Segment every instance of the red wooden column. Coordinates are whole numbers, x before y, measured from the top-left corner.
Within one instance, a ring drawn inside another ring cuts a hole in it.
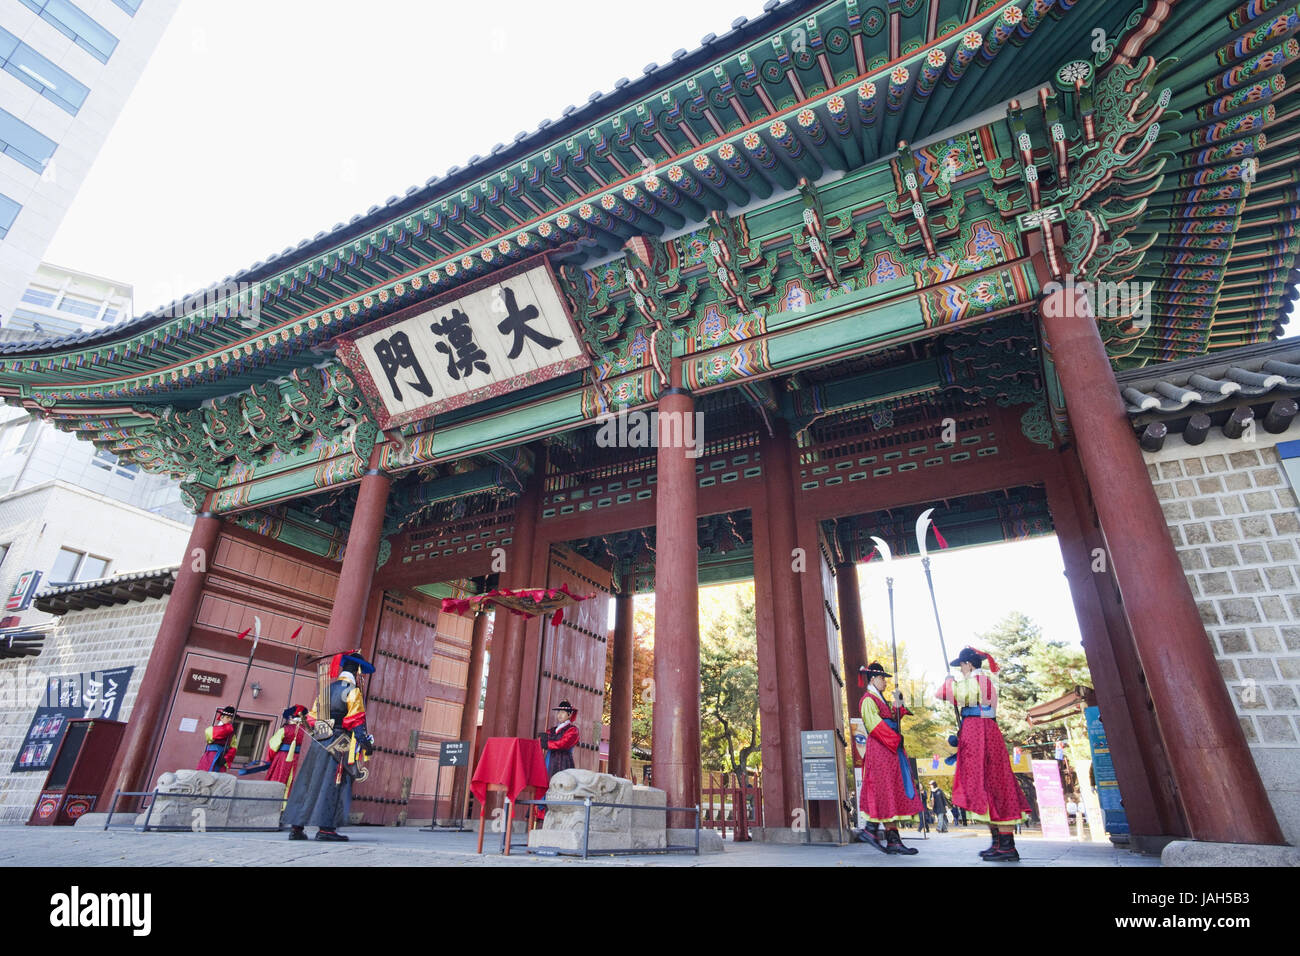
[[[632,574],[624,572],[615,598],[615,619],[613,639],[613,671],[611,677],[612,698],[610,716],[609,773],[622,778],[631,778],[632,717],[634,691],[634,648]]]
[[[1154,808],[1160,822],[1157,837],[1150,841],[1135,831],[1134,846],[1153,852],[1163,849],[1164,837],[1185,837],[1190,832],[1176,791],[1173,774],[1134,643],[1130,627],[1113,573],[1113,564],[1097,523],[1096,513],[1076,454],[1072,448],[1061,456],[1062,470],[1078,516],[1091,571],[1093,556],[1099,552],[1107,557],[1108,566],[1104,572],[1090,574],[1104,622],[1112,657],[1129,715],[1134,744],[1141,760],[1143,777],[1152,796]]]
[[[206,512],[197,515],[168,601],[114,766],[99,805],[106,808],[114,790],[139,791],[151,789],[149,776],[155,754],[164,734],[167,708],[177,682],[191,627],[195,618],[207,572],[215,559],[215,549],[222,523],[218,517]]]
[[[483,737],[515,737],[520,720],[531,724],[531,714],[520,714],[519,701],[522,686],[526,619],[512,614],[500,613],[495,616],[492,657],[489,666]],[[534,580],[533,557],[536,526],[539,509],[542,460],[538,457],[538,471],[526,479],[526,484],[516,503],[511,545],[506,555],[506,566],[499,579],[499,587],[515,589],[542,586],[545,582],[541,576]]]
[[[679,438],[694,412],[694,401],[688,390],[675,386],[665,389],[659,400],[659,447],[657,451],[656,520],[654,699],[652,723],[652,784],[666,792],[668,806],[695,807],[700,801],[700,704],[698,594],[697,482],[695,462]],[[683,827],[694,824],[685,814],[669,814],[670,826]]]
[[[469,750],[471,755],[470,762],[456,769],[449,813],[456,820],[464,817],[469,778],[475,763],[474,757],[477,752],[477,733],[478,705],[482,678],[489,614],[480,614],[474,618],[464,701],[458,739],[470,742]],[[435,824],[437,811],[435,798]]]
[[[1068,486],[1062,477],[1048,477],[1045,488],[1089,668],[1093,681],[1132,837],[1158,837],[1167,833],[1157,809],[1151,781],[1140,750],[1123,682],[1116,662],[1106,621],[1095,584],[1091,551]]]
[[[773,435],[761,438],[760,450],[767,503],[770,589],[780,701],[780,717],[783,754],[785,805],[788,812],[802,805],[801,757],[801,731],[812,729],[803,608],[801,590],[805,574],[820,575],[819,558],[814,546],[811,552],[805,548],[801,570],[796,570],[795,557],[797,541],[793,484],[793,464],[797,451],[784,420],[773,421]],[[790,826],[791,819],[779,821],[764,820],[767,827]]]
[[[361,647],[363,625],[370,599],[391,477],[373,466],[365,472],[360,484],[324,645],[326,652],[336,653]]]
[[[850,560],[837,564],[836,573],[840,630],[844,671],[842,676],[848,689],[848,702],[850,717],[857,716],[857,700],[861,695],[857,683],[860,666],[866,666],[866,642],[856,564]]]
[[[1041,304],[1042,324],[1051,348],[1083,469],[1092,489],[1095,506],[1108,549],[1193,838],[1203,842],[1283,844],[1283,837],[1234,711],[1127,416],[1095,320],[1081,291],[1061,288],[1046,295]]]
[[[753,543],[758,680],[763,778],[763,827],[781,828],[792,823],[788,810],[791,805],[787,803],[783,733],[781,728],[780,675],[771,580],[772,551],[769,541],[768,509],[765,501],[759,499],[751,508]]]

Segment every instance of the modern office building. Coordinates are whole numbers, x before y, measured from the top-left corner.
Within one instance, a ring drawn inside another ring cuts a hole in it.
[[[41,262],[11,313],[7,313],[0,328],[0,341],[35,341],[47,338],[56,338],[99,329],[129,318],[132,312],[133,289],[129,284]]]
[[[180,0],[0,0],[0,125],[0,274],[0,325],[7,323],[125,102],[176,9]]]

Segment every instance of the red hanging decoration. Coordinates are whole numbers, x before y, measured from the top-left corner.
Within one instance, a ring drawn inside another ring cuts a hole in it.
[[[472,617],[490,611],[495,607],[502,608],[517,616],[529,618],[549,613],[551,625],[556,626],[561,622],[565,608],[595,597],[595,593],[583,596],[572,594],[564,583],[558,589],[544,588],[522,589],[515,590],[503,588],[468,598],[444,598],[440,607],[445,612]]]

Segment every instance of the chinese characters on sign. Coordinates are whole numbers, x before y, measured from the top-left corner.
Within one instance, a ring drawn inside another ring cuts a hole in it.
[[[544,264],[506,277],[412,316],[343,342],[338,353],[368,386],[366,390],[379,414],[381,428],[409,422],[564,374],[589,364],[558,294],[548,266]]]
[[[44,697],[37,709],[21,746],[11,772],[47,770],[52,763],[69,721],[73,719],[98,718],[109,720],[120,720],[120,710],[134,667],[123,667],[109,670],[78,673],[49,678]]]

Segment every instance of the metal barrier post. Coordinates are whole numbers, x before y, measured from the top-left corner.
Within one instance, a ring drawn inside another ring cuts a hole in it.
[[[148,831],[153,809],[155,805],[158,793],[156,789],[149,794],[150,798],[150,802],[149,807],[146,813],[146,818],[143,827],[144,832]]]
[[[104,830],[107,831],[111,823],[121,791],[118,788],[114,793],[113,799],[110,805],[110,809],[104,826]]]
[[[587,859],[589,855],[589,836],[591,817],[592,801],[590,797],[584,798],[584,809],[585,817],[583,838],[582,855],[583,859]]]

